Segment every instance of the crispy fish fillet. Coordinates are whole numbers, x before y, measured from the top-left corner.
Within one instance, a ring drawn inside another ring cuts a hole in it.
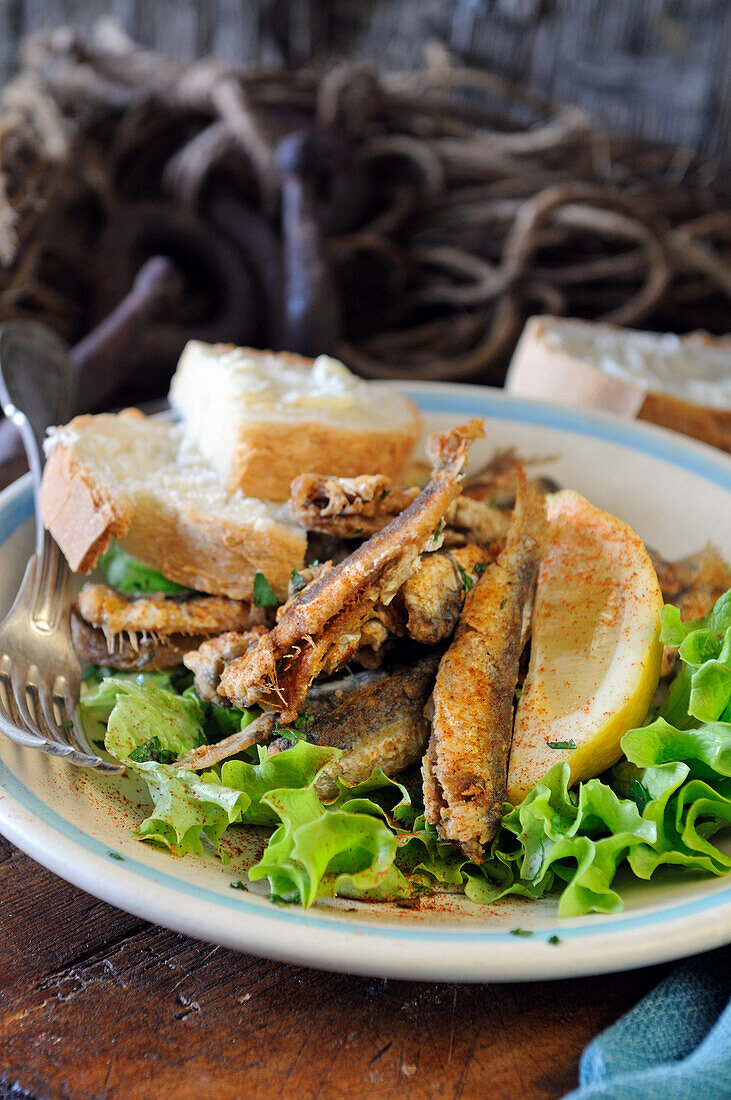
[[[326,713],[318,715],[307,731],[307,740],[313,744],[336,747],[342,750],[343,755],[323,771],[316,784],[317,794],[325,798],[335,798],[338,792],[336,776],[350,784],[361,782],[370,776],[377,765],[391,778],[413,764],[422,756],[428,740],[429,725],[422,711],[433,687],[439,660],[439,653],[429,653],[411,667],[393,667],[387,674],[372,681],[358,690],[345,693],[344,701]],[[289,741],[281,740],[272,744],[272,752],[288,747]],[[317,709],[317,699],[307,702]]]
[[[125,597],[107,585],[89,583],[84,585],[78,596],[75,607],[81,617],[108,637],[119,634],[148,633],[160,637],[176,634],[204,635],[233,630],[244,630],[264,619],[264,613],[250,603],[221,596],[200,595],[182,599],[158,596]]]
[[[422,764],[423,787],[426,817],[446,839],[458,844],[464,854],[478,863],[482,861],[484,847],[496,833],[506,792],[507,767],[512,733],[514,693],[518,677],[520,656],[527,637],[531,603],[544,539],[545,512],[542,499],[536,489],[528,489],[524,473],[519,471],[516,507],[504,551],[466,596],[465,605],[454,640],[440,664],[432,699],[433,716],[430,742]]]
[[[383,528],[418,496],[418,488],[400,490],[387,476],[367,475],[353,478],[325,477],[315,474],[305,474],[291,482],[290,510],[309,530],[341,538],[366,538]],[[471,542],[484,543],[504,538],[509,522],[506,514],[479,501],[459,496],[445,513],[444,546],[461,546]]]
[[[278,722],[277,714],[270,711],[261,715],[241,730],[214,744],[201,746],[189,752],[177,762],[177,766],[193,770],[201,770],[209,768],[255,744],[266,742],[274,735]],[[364,672],[314,686],[302,709],[305,714],[320,717],[339,707],[352,695],[362,691],[368,686],[387,677],[385,672]],[[289,741],[279,738],[280,750],[289,746]]]
[[[664,560],[659,554],[651,552],[651,559],[657,575],[665,602],[674,604],[680,609],[682,621],[695,621],[708,615],[717,600],[731,585],[731,568],[715,546],[709,544],[703,551],[673,562]],[[667,676],[673,671],[677,658],[677,648],[664,646],[661,676]]]
[[[483,546],[472,545],[449,551],[442,550],[423,556],[416,571],[403,585],[395,602],[404,617],[403,631],[413,640],[428,645],[435,645],[445,641],[454,633],[465,601],[466,589],[474,584],[487,565],[496,556]]]
[[[280,710],[287,721],[295,718],[313,681],[320,673],[336,671],[361,648],[363,631],[369,621],[378,618],[377,610],[390,604],[399,589],[413,573],[423,552],[438,548],[443,532],[444,514],[460,492],[460,484],[471,441],[485,433],[480,420],[472,420],[468,425],[430,438],[429,452],[435,466],[432,480],[407,509],[355,550],[353,554],[308,585],[300,594],[286,604],[275,626],[250,653],[232,662],[224,671],[220,691],[236,705],[249,706],[258,703]]]
[[[119,634],[111,636],[112,650],[108,641],[102,631],[95,628],[85,621],[72,608],[71,617],[71,633],[74,646],[78,654],[86,661],[94,665],[111,667],[124,671],[139,669],[154,671],[172,668],[180,664],[185,654],[199,646],[204,640],[203,636],[175,634],[167,636],[163,640],[146,635],[135,635]]]
[[[201,700],[223,706],[226,701],[216,693],[222,673],[228,662],[245,654],[259,639],[265,632],[265,627],[259,625],[246,632],[229,631],[215,637],[201,640],[197,648],[185,654],[182,658],[184,665],[194,673],[194,686]]]
[[[305,474],[294,479],[291,484],[289,505],[292,513],[308,530],[344,538],[368,537],[380,530],[407,507],[419,494],[418,488],[400,490],[386,475],[367,475],[351,478]]]

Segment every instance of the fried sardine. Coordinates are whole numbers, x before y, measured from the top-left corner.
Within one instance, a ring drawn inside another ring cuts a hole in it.
[[[467,595],[454,640],[440,663],[431,704],[432,726],[429,744],[422,766],[424,800],[427,820],[436,826],[444,838],[458,844],[466,856],[480,863],[484,847],[496,833],[506,792],[507,769],[512,733],[514,694],[518,676],[520,656],[529,632],[530,611],[544,537],[545,513],[542,498],[536,489],[528,488],[524,472],[519,472],[516,506],[504,550]]]
[[[119,634],[147,633],[163,637],[175,634],[204,635],[244,629],[264,619],[264,614],[250,603],[221,596],[195,595],[181,599],[159,595],[127,597],[105,584],[86,583],[80,591],[75,606],[77,612],[87,623],[100,630],[108,637]]]
[[[322,772],[315,785],[318,795],[327,799],[338,795],[337,776],[352,785],[368,778],[377,765],[390,777],[396,776],[421,758],[427,743],[429,726],[424,714],[424,707],[433,687],[440,653],[428,653],[411,667],[393,666],[385,676],[375,676],[356,690],[342,692],[342,703],[323,712],[322,702],[328,697],[309,696],[304,709],[315,716],[306,733],[307,740],[314,744],[339,748],[343,755]],[[274,742],[271,752],[289,747],[289,741]]]
[[[484,433],[481,421],[473,420],[466,426],[430,437],[429,450],[435,469],[429,484],[398,517],[360,546],[345,560],[322,574],[280,610],[276,626],[248,654],[232,662],[224,671],[219,691],[237,706],[265,705],[281,712],[286,721],[295,718],[313,681],[321,673],[335,672],[363,647],[364,634],[389,606],[399,589],[414,572],[423,552],[438,548],[443,535],[445,512],[458,496],[470,442]]]
[[[290,508],[293,514],[310,531],[346,539],[367,538],[384,527],[412,503],[419,493],[418,488],[398,489],[388,477],[380,475],[366,475],[354,478],[326,477],[315,474],[305,474],[295,479],[291,485]],[[444,546],[463,546],[469,543],[490,543],[504,538],[509,522],[507,514],[478,500],[460,495],[445,512]]]

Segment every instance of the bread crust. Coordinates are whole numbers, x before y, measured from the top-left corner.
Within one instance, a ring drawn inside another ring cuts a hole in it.
[[[283,525],[260,527],[256,524],[234,525],[201,512],[189,511],[185,514],[162,517],[158,514],[142,515],[135,511],[134,521],[120,541],[121,547],[132,556],[156,569],[171,580],[196,590],[246,600],[252,599],[255,573],[263,572],[279,600],[286,599],[291,572],[303,565],[307,542],[305,532]]]
[[[194,506],[177,507],[161,494],[153,494],[144,506],[138,501],[134,506],[121,489],[114,495],[99,484],[91,470],[79,460],[72,443],[57,441],[51,449],[43,475],[40,498],[42,520],[62,550],[73,572],[89,573],[114,538],[129,553],[173,581],[202,592],[252,600],[255,573],[263,572],[279,600],[286,599],[290,572],[303,566],[307,542],[305,529],[279,522],[262,523],[254,517],[249,523],[214,515]],[[71,432],[91,429],[95,417],[83,416],[69,423]]]
[[[645,397],[637,418],[677,431],[730,453],[731,453],[731,411],[710,408],[682,400],[671,395],[650,391]]]
[[[506,390],[525,396],[639,418],[682,433],[731,453],[731,411],[704,406],[663,392],[650,389],[640,383],[606,374],[601,369],[566,351],[550,347],[545,338],[547,327],[555,318],[534,317],[527,322],[511,363],[506,380]],[[727,338],[715,338],[699,332],[681,338],[688,348],[710,346],[728,347],[731,353],[731,341]]]
[[[88,573],[113,540],[121,537],[130,526],[132,510],[129,501],[122,495],[115,499],[95,483],[66,445],[56,445],[52,449],[46,463],[40,490],[40,505],[42,521],[63,551],[73,572]],[[90,418],[78,418],[79,422]]]
[[[316,420],[290,422],[267,420],[245,422],[240,425],[229,474],[228,487],[231,492],[240,489],[247,495],[278,501],[288,500],[291,482],[302,473],[319,473],[353,478],[365,473],[385,475],[399,484],[420,433],[421,421],[417,408],[410,401],[411,421],[403,429],[386,431],[353,429]]]

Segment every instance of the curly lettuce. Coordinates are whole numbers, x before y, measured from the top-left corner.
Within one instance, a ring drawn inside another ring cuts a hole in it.
[[[377,767],[367,781],[351,786],[339,779],[336,799],[320,799],[316,787],[319,774],[339,757],[340,750],[309,744],[304,730],[291,747],[271,756],[261,747],[200,775],[176,764],[189,749],[243,727],[256,713],[205,705],[175,674],[105,678],[83,700],[84,717],[105,729],[105,747],[146,782],[154,807],[136,835],[179,854],[200,854],[206,842],[226,861],[220,838],[231,825],[257,825],[273,830],[262,857],[248,872],[252,881],[267,879],[273,900],[310,906],[321,897],[340,895],[365,899],[406,901],[425,891],[457,891],[477,903],[490,903],[508,894],[534,898],[557,894],[560,917],[618,911],[624,905],[615,881],[620,869],[647,880],[661,867],[682,866],[718,876],[730,872],[731,860],[713,840],[731,821],[731,591],[702,622],[682,623],[676,609],[667,607],[662,612],[663,642],[679,647],[680,669],[661,708],[644,726],[629,731],[622,740],[623,758],[607,775],[569,787],[569,767],[557,763],[517,806],[505,805],[501,828],[481,865],[474,864],[442,840],[425,818],[419,792],[389,778]]]

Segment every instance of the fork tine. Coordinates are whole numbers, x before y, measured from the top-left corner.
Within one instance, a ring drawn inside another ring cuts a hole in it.
[[[73,724],[67,730],[67,740],[74,745],[77,750],[86,754],[94,755],[93,750],[89,743],[81,722],[78,718],[73,702],[73,697],[65,677],[58,675],[53,683],[42,683],[42,689],[39,694],[42,709],[46,724],[53,728],[58,728],[70,720]]]
[[[48,715],[47,702],[43,692],[37,691],[36,705],[39,727],[50,735],[45,744],[53,747],[46,750],[63,757],[74,763],[84,766],[96,766],[97,756],[91,752],[86,752],[81,746],[75,745],[67,741],[57,740],[61,733],[54,715],[52,713],[52,721],[48,722]]]
[[[21,723],[32,733],[37,732],[34,720],[29,711],[26,694],[26,680],[22,669],[13,661],[9,659],[10,669],[10,681],[12,696],[12,703]]]
[[[23,746],[45,750],[48,743],[46,739],[36,734],[31,733],[27,730],[22,728],[16,723],[9,720],[4,710],[0,714],[0,730],[11,740]]]

